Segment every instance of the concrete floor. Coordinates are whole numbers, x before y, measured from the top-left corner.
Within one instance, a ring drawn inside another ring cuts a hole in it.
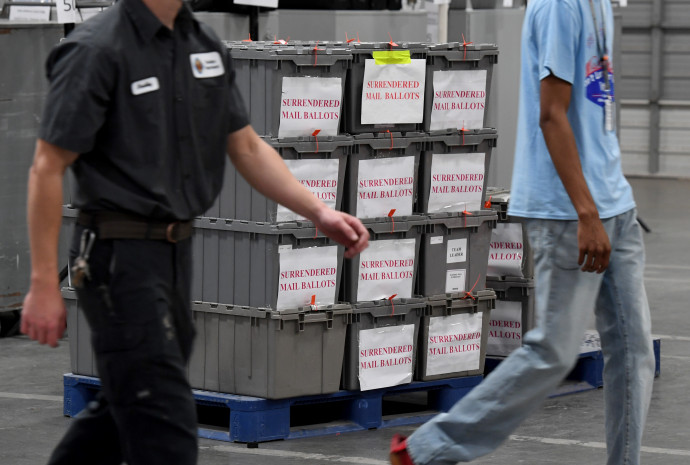
[[[647,253],[646,285],[652,311],[654,331],[662,340],[661,377],[656,380],[642,456],[644,464],[678,465],[690,463],[688,386],[690,378],[690,319],[688,315],[687,293],[690,281],[690,181],[632,179],[641,216],[653,231],[646,235]],[[62,374],[69,371],[69,352],[67,339],[55,350],[39,346],[24,337],[0,339],[0,465],[24,465],[45,463],[47,457],[72,420],[62,416]],[[603,441],[603,391],[596,390],[549,400],[497,451],[475,462],[479,464],[605,464],[605,452]],[[245,445],[206,440],[200,440],[200,465],[240,464],[313,465],[329,463],[387,465],[387,449],[391,435],[396,432],[408,434],[415,428],[405,427],[344,434],[335,437],[281,441],[261,444],[258,449],[248,449]]]

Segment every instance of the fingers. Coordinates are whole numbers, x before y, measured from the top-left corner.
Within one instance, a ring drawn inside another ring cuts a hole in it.
[[[368,230],[363,225],[360,220],[347,214],[345,218],[347,223],[349,224],[356,235],[356,240],[347,249],[345,253],[345,258],[351,258],[362,252],[368,246],[369,234]]]
[[[599,246],[594,250],[581,249],[578,265],[582,265],[581,271],[590,272],[603,273],[608,268],[610,257],[610,248],[603,246]]]

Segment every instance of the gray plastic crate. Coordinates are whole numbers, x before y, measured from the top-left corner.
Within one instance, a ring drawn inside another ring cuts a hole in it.
[[[416,379],[422,381],[478,375],[483,373],[489,329],[490,316],[496,300],[496,294],[491,290],[484,290],[478,292],[474,298],[464,298],[459,294],[427,300],[427,305],[420,332],[418,363],[416,373]],[[482,313],[480,321],[475,321],[481,328],[479,336],[476,332],[468,333],[464,325],[469,324],[465,321],[454,321],[440,320],[436,326],[442,328],[447,335],[430,335],[432,320],[436,318],[453,317],[457,315]],[[462,360],[462,362],[473,367],[465,370],[458,370],[460,360],[453,359],[454,354],[459,357],[468,352],[479,354],[476,365],[474,360]],[[447,367],[438,366],[439,362],[431,364],[430,359],[433,350],[434,356],[446,357],[445,362],[440,362]],[[466,332],[459,332],[452,328],[457,325]],[[432,341],[430,337],[439,338]]]
[[[351,323],[348,327],[345,345],[345,353],[343,365],[342,388],[346,390],[360,390],[359,378],[360,372],[360,331],[393,326],[414,325],[414,334],[412,345],[415,346],[411,354],[412,360],[412,373],[414,373],[415,360],[417,351],[416,346],[418,339],[420,322],[426,306],[425,299],[416,298],[394,299],[393,302],[387,300],[357,303],[353,305]]]
[[[223,187],[218,197],[211,208],[206,212],[204,216],[216,218],[228,218],[260,222],[278,222],[279,207],[276,202],[267,198],[253,188],[249,184],[239,173],[229,161],[226,165]],[[265,139],[271,146],[275,148],[284,160],[338,160],[338,172],[335,198],[328,197],[321,200],[331,201],[336,210],[341,210],[344,190],[347,159],[352,149],[353,139],[349,136],[332,136],[318,139],[318,153],[314,137],[303,138]]]
[[[194,221],[193,242],[193,265],[192,300],[209,302],[230,303],[236,305],[277,309],[280,274],[280,251],[284,248],[298,249],[337,246],[337,263],[335,276],[327,278],[335,281],[334,300],[326,304],[335,303],[339,287],[344,248],[317,231],[313,226],[300,223],[285,223],[278,225],[232,220],[221,220],[210,218],[198,218]]]
[[[419,257],[419,249],[422,232],[427,222],[423,216],[411,216],[409,217],[368,219],[362,221],[370,234],[369,248],[357,256],[344,262],[344,266],[341,291],[341,300],[348,302],[368,301],[373,299],[367,298],[360,298],[359,289],[359,281],[361,270],[362,258],[366,259],[369,251],[374,250],[378,242],[405,239],[414,240],[414,257],[412,266],[407,268],[412,268],[411,284],[407,295],[399,295],[400,299],[412,297],[414,290],[414,284],[417,278]],[[382,298],[388,298],[397,293],[392,288],[389,294]],[[393,272],[389,266],[380,270]],[[396,259],[395,255],[391,254],[391,259]],[[380,286],[385,289],[385,283]]]
[[[419,277],[416,290],[416,294],[430,297],[457,292],[476,292],[485,289],[491,231],[496,226],[497,216],[494,211],[481,211],[471,215],[457,214],[444,214],[430,215],[421,243],[419,265]]]
[[[498,323],[497,319],[492,318],[489,331],[496,332],[494,336],[504,340],[504,344],[489,344],[487,348],[487,355],[494,356],[507,356],[511,352],[506,349],[505,340],[520,341],[514,345],[520,345],[525,333],[532,329],[536,325],[535,302],[535,283],[533,279],[509,277],[501,279],[488,278],[487,287],[493,289],[497,296],[495,317],[504,307],[506,312],[511,313],[520,311],[519,315],[511,315],[510,321],[519,320],[520,327],[509,323]],[[508,302],[519,303],[519,308],[509,309],[504,305]]]
[[[91,341],[91,330],[84,314],[80,307],[75,290],[71,288],[62,288],[62,294],[67,310],[67,329],[69,338],[70,360],[71,373],[88,376],[97,376],[97,369]]]
[[[348,167],[346,175],[346,182],[344,206],[344,210],[354,216],[362,217],[357,210],[359,190],[358,186],[359,170],[360,163],[365,160],[399,158],[404,157],[414,157],[413,186],[412,204],[410,208],[414,211],[417,195],[418,175],[420,158],[425,142],[425,134],[420,132],[413,132],[403,133],[395,132],[385,133],[358,134],[354,138],[352,152],[348,160]]]
[[[479,209],[483,208],[486,199],[487,181],[492,153],[498,137],[496,131],[492,129],[483,129],[466,131],[450,130],[434,131],[427,136],[427,143],[420,162],[420,179],[418,201],[415,210],[422,213],[441,213],[436,207],[431,212],[429,206],[432,189],[432,173],[434,154],[448,154],[460,157],[464,154],[471,154],[484,153],[484,170],[482,179],[475,181],[472,186],[462,185],[468,181],[459,180],[441,181],[447,184],[436,185],[436,189],[446,189],[450,186],[450,192],[441,192],[447,194],[453,194],[453,186],[457,187],[461,190],[476,189],[481,188],[481,197],[479,203]],[[466,203],[459,203],[462,195],[453,204],[443,208],[443,212],[461,212],[468,209]],[[462,175],[467,173],[443,173],[447,175]],[[470,207],[470,211],[477,211],[478,209]],[[477,175],[481,173],[469,173]]]
[[[352,61],[351,69],[347,72],[347,85],[345,95],[343,115],[341,128],[344,132],[352,134],[370,133],[388,129],[398,131],[414,131],[423,129],[423,122],[418,123],[381,125],[367,124],[361,124],[361,113],[365,66],[365,60],[374,58],[372,52],[391,50],[391,45],[386,42],[374,42],[370,43],[351,43]],[[411,59],[426,59],[428,46],[420,43],[397,42],[398,46],[392,50],[409,50]]]
[[[494,65],[498,60],[498,49],[496,45],[490,44],[473,44],[465,46],[458,42],[429,45],[427,58],[425,98],[424,131],[431,131],[431,113],[435,103],[446,103],[451,104],[456,102],[435,101],[434,73],[450,71],[477,71],[486,70],[485,93],[483,100],[484,109],[482,127],[486,127],[489,99]],[[452,128],[462,128],[462,121],[457,121],[457,125]],[[444,127],[435,127],[434,130],[447,129]],[[483,102],[472,102],[478,105]],[[448,89],[461,91],[464,89]]]
[[[282,89],[282,81],[284,77],[315,77],[319,78],[332,77],[340,78],[344,96],[346,76],[352,60],[352,54],[348,48],[335,43],[318,43],[318,51],[313,50],[316,44],[292,43],[285,45],[276,45],[264,42],[227,42],[236,76],[236,81],[249,115],[250,123],[258,134],[278,138]],[[341,117],[344,102],[341,96]]]
[[[519,217],[515,217],[507,215],[510,198],[510,190],[493,187],[489,187],[486,194],[487,204],[490,204],[490,208],[497,212],[499,223],[518,223],[522,224],[522,219]],[[522,228],[522,267],[522,276],[515,277],[534,278],[534,262],[533,251],[530,245],[526,229],[523,223]],[[491,273],[497,277],[501,277],[496,273]]]
[[[198,302],[194,302],[192,306],[197,334],[189,364],[189,377],[192,387],[212,391],[273,399],[309,395],[327,394],[339,391],[347,327],[352,311],[349,305],[339,304],[326,307],[318,311],[299,309],[283,312],[277,312],[264,309]]]

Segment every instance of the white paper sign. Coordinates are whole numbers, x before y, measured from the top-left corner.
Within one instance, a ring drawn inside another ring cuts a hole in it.
[[[487,346],[487,355],[506,356],[521,346],[523,333],[522,324],[522,303],[499,300],[496,300],[495,309],[491,311],[491,317],[489,325],[489,332]]]
[[[486,70],[474,70],[472,71],[435,71],[433,78],[433,98],[430,127],[431,130],[451,128],[463,129],[480,129],[484,127],[484,114],[486,103]]]
[[[425,74],[426,61],[422,59],[414,59],[408,64],[391,64],[377,65],[373,59],[366,59],[362,95],[361,124],[368,124],[389,125],[403,123],[419,123],[423,122],[424,106]]]
[[[105,9],[103,8],[96,8],[91,7],[87,8],[82,8],[78,9],[77,22],[83,22],[88,20],[97,15]]]
[[[360,254],[357,301],[366,301],[387,299],[394,295],[398,298],[408,298],[412,297],[416,245],[416,239],[395,239],[391,240],[381,240],[369,242],[369,247]]]
[[[9,20],[12,21],[50,21],[50,14],[51,6],[28,6],[10,5]]]
[[[434,237],[430,237],[430,245],[436,245],[443,244],[444,242],[444,236],[436,236]]]
[[[506,276],[523,277],[522,266],[522,261],[524,253],[522,224],[518,223],[498,223],[492,233],[492,238],[490,244],[490,251],[487,274],[491,276]]]
[[[359,375],[360,389],[363,391],[405,384],[412,381],[414,354],[414,325],[392,326],[359,331]]]
[[[278,4],[279,0],[234,0],[235,4],[245,5],[249,5],[262,7],[273,8],[278,8]]]
[[[77,18],[75,4],[75,0],[55,0],[56,5],[57,19],[58,23],[75,23]]]
[[[446,280],[445,293],[452,293],[465,292],[466,288],[466,269],[455,269],[453,270],[447,270],[446,275]]]
[[[482,206],[485,172],[485,153],[453,153],[449,154],[432,154],[431,181],[429,195],[428,213],[474,211],[480,210]]]
[[[312,296],[316,306],[329,305],[335,303],[336,296],[337,258],[337,246],[317,247],[287,250],[283,250],[279,255],[280,259],[280,271],[277,306],[277,310],[291,309],[312,304]]]
[[[503,7],[506,8],[512,8],[514,4],[513,0],[503,0]]]
[[[394,216],[412,215],[414,195],[415,160],[414,156],[402,157],[378,158],[360,161],[358,168],[357,218],[372,218],[388,216],[391,210],[396,209]]]
[[[447,259],[446,263],[461,263],[467,261],[467,238],[462,239],[448,240],[447,245]]]
[[[482,320],[484,313],[478,312],[439,317],[430,317],[427,356],[426,376],[430,376],[448,373],[452,373],[479,369],[480,363]]]
[[[290,171],[297,180],[311,191],[314,196],[321,200],[328,206],[334,209],[336,205],[338,186],[338,176],[340,159],[319,159],[283,160]],[[304,218],[281,205],[278,205],[276,222],[281,222],[298,220]]]
[[[342,91],[341,78],[291,77],[283,77],[280,115],[279,138],[288,137],[311,136],[315,131],[319,130],[318,136],[334,136],[338,134],[339,121],[342,99]]]

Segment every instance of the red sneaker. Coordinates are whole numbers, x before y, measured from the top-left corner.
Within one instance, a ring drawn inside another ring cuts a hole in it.
[[[389,459],[392,465],[414,465],[408,453],[407,449],[406,438],[396,433],[393,437],[391,442]]]

